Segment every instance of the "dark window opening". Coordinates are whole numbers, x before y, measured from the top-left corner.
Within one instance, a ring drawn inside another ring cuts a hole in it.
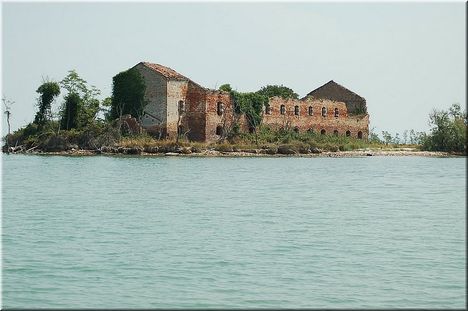
[[[306,131],[309,133],[314,133],[314,132],[313,128],[310,128]]]
[[[294,127],[293,131],[294,129],[294,132],[299,133],[299,129],[296,125],[296,127]]]
[[[178,110],[179,114],[180,114],[184,113],[185,109],[185,105],[184,101],[180,100],[178,103]]]
[[[333,134],[334,132],[334,136],[338,136],[338,130],[334,130]]]
[[[281,105],[280,108],[280,114],[284,115],[285,113],[285,105]]]
[[[299,106],[295,106],[294,109],[294,113],[295,115],[299,115]]]
[[[311,106],[309,106],[308,111],[309,116],[312,116],[313,114],[313,107]]]
[[[265,108],[265,113],[269,115],[272,113],[272,109],[270,105],[268,103]]]
[[[327,113],[327,111],[326,107],[322,107],[322,117],[326,117]]]
[[[358,139],[362,139],[363,138],[363,134],[360,130],[358,133]]]
[[[224,104],[222,102],[218,102],[217,105],[217,113],[218,115],[222,115],[224,111]]]
[[[223,135],[223,127],[222,125],[218,125],[216,128],[216,135],[220,135],[219,136]]]
[[[250,126],[249,129],[249,133],[254,133],[255,129],[253,126]]]
[[[322,129],[320,133],[322,134],[320,135],[325,135],[326,133],[325,129]]]
[[[338,117],[339,116],[339,112],[338,108],[335,108],[334,111],[334,117]]]
[[[349,137],[351,136],[351,132],[349,131],[350,130],[346,131],[346,136]]]

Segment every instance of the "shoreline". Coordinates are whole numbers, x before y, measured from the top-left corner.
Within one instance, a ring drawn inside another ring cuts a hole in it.
[[[80,149],[64,151],[48,151],[12,152],[9,154],[36,155],[42,155],[46,156],[50,155],[67,156],[124,156],[147,157],[165,157],[169,156],[184,157],[269,157],[267,158],[294,157],[321,158],[331,157],[336,158],[367,157],[375,156],[380,157],[407,156],[434,157],[466,157],[466,155],[437,151],[424,151],[404,149],[402,150],[383,150],[361,149],[349,151],[325,151],[318,153],[304,153],[282,154],[278,153],[272,154],[268,154],[265,149],[253,149],[246,151],[219,151],[212,149],[201,150],[200,152],[184,152],[184,150],[177,152],[146,152],[140,149],[132,148],[123,148],[122,152],[105,152],[99,149],[95,150],[88,150]]]

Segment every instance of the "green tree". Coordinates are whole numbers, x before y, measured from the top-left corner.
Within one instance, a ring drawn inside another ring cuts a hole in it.
[[[298,99],[298,94],[293,91],[292,89],[282,85],[278,86],[279,85],[268,85],[261,88],[261,89],[257,91],[258,94],[266,96],[268,98],[276,96],[281,97],[285,99],[291,98],[294,99]]]
[[[50,119],[51,115],[51,105],[53,101],[60,93],[60,87],[58,83],[52,81],[48,81],[40,85],[36,92],[40,94],[37,105],[39,110],[36,114],[35,118],[34,123],[41,127]]]
[[[384,141],[387,145],[391,143],[393,139],[390,133],[386,131],[382,131],[382,136]]]
[[[80,97],[77,93],[69,93],[65,98],[64,109],[62,113],[61,126],[62,129],[70,130],[71,129],[78,128],[79,118],[78,119],[79,110],[82,104],[82,101]]]
[[[221,91],[231,92],[232,90],[232,86],[231,88],[230,84],[225,84],[221,85],[218,89]]]
[[[146,102],[144,97],[146,86],[143,78],[137,69],[133,68],[122,72],[113,77],[112,102],[110,113],[110,118],[115,119],[125,114],[130,114],[138,119],[142,117]]]
[[[442,110],[434,110],[429,116],[429,123],[432,127],[429,135],[424,136],[422,140],[422,146],[424,150],[456,152],[461,152],[466,153],[466,139],[467,119],[466,112],[462,112],[459,104],[453,104],[448,111]]]
[[[74,124],[71,128],[82,128],[87,126],[95,120],[98,112],[99,112],[99,99],[96,98],[101,92],[94,86],[88,86],[87,82],[79,76],[75,70],[71,70],[65,78],[59,84],[68,92],[65,98],[66,102],[62,110],[62,124]],[[75,117],[76,112],[76,121],[75,119],[70,123],[69,117],[71,116]],[[74,107],[75,103],[78,106]],[[73,105],[69,107],[66,105]],[[64,119],[69,121],[63,121]]]

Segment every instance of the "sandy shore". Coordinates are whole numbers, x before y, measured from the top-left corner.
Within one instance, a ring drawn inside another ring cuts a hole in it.
[[[387,150],[373,150],[367,149],[363,150],[343,151],[332,152],[326,151],[319,153],[314,153],[302,154],[298,153],[294,154],[267,154],[263,149],[254,149],[247,151],[225,152],[217,151],[212,149],[202,150],[201,152],[193,153],[180,153],[176,152],[158,153],[152,153],[142,152],[137,154],[117,153],[108,153],[97,150],[74,150],[55,152],[46,152],[36,151],[20,154],[49,155],[76,156],[89,156],[93,155],[126,156],[130,155],[135,156],[171,156],[194,157],[333,157],[337,158],[354,157],[387,156],[412,156],[435,157],[458,157],[460,155],[443,152],[420,151],[407,148],[409,149]]]

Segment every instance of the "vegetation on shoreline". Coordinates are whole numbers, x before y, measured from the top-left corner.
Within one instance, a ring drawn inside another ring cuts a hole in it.
[[[128,113],[139,120],[142,116],[145,103],[144,99],[145,83],[137,71],[130,69],[114,76],[113,83],[112,96],[100,101],[96,98],[101,92],[93,86],[89,86],[73,69],[61,82],[45,81],[36,91],[40,94],[37,104],[38,109],[34,121],[4,137],[3,152],[56,152],[82,149],[87,150],[94,150],[98,153],[107,151],[137,154],[144,151],[152,153],[173,152],[183,153],[200,152],[204,150],[216,150],[221,152],[250,151],[259,150],[268,154],[296,154],[319,153],[323,151],[349,151],[359,149],[383,149],[407,147],[420,150],[453,152],[466,155],[466,139],[467,117],[466,112],[462,112],[460,106],[455,103],[448,112],[434,110],[429,117],[431,128],[430,133],[417,133],[412,130],[393,137],[386,131],[382,132],[383,140],[371,130],[368,141],[344,136],[322,135],[311,132],[298,133],[292,130],[275,130],[262,123],[262,109],[268,104],[268,97],[298,98],[297,94],[291,89],[284,86],[268,85],[255,92],[244,93],[233,90],[229,84],[222,85],[219,89],[230,93],[233,99],[236,112],[245,114],[254,133],[241,133],[234,127],[230,133],[215,143],[190,142],[182,137],[175,140],[160,140],[145,133],[131,134],[122,129],[121,116]],[[52,104],[61,92],[61,88],[65,90],[64,101],[56,114],[51,111]],[[99,112],[104,112],[104,118],[98,118]],[[9,117],[10,110],[3,100]]]

